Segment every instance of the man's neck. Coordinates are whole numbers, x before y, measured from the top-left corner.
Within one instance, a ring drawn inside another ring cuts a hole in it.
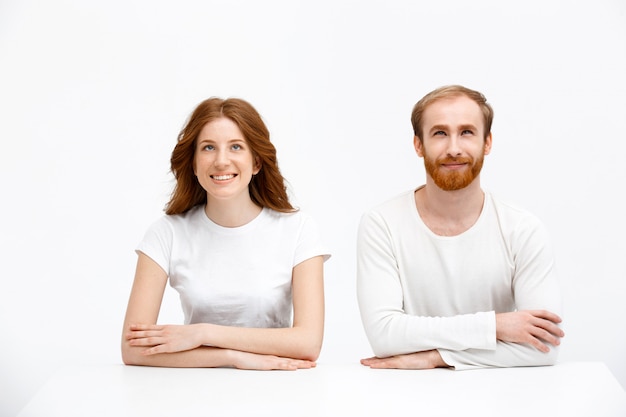
[[[415,191],[415,202],[418,213],[426,225],[436,234],[446,236],[454,236],[462,233],[469,229],[478,219],[482,211],[484,200],[484,193],[480,186],[479,178],[475,179],[470,185],[462,189],[453,191],[443,191],[429,179],[425,186]]]

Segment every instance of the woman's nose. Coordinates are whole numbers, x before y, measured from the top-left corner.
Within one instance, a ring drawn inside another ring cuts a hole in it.
[[[215,166],[224,166],[229,164],[229,160],[228,153],[225,151],[220,150],[216,152],[216,156],[214,162]]]

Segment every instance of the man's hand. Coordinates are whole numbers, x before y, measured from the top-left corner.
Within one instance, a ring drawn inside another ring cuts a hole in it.
[[[436,350],[428,350],[430,351],[425,351],[393,356],[384,358],[373,357],[360,360],[361,364],[374,369],[431,369],[439,367],[449,367],[442,359],[438,351]]]
[[[560,338],[564,337],[564,332],[557,326],[562,320],[558,315],[544,310],[524,310],[522,311],[496,314],[496,337],[499,341],[528,344],[543,352],[547,353],[550,350],[546,343],[557,347],[560,343]]]

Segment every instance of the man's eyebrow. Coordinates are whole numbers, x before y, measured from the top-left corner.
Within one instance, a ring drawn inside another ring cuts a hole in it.
[[[449,125],[441,124],[436,124],[438,125],[434,125],[428,130],[431,132],[437,130],[449,130],[450,126]],[[463,124],[459,126],[460,131],[461,130],[477,130],[476,126],[472,124]]]
[[[438,124],[433,126],[429,129],[429,131],[440,130],[448,130],[450,126],[442,124]]]

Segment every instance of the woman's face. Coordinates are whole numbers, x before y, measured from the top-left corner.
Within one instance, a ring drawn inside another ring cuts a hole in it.
[[[226,117],[222,117],[206,124],[201,131],[197,139],[193,164],[195,173],[201,185],[207,193],[207,201],[216,200],[250,200],[248,186],[253,176],[260,171],[260,165],[254,156],[242,132],[234,122]]]

